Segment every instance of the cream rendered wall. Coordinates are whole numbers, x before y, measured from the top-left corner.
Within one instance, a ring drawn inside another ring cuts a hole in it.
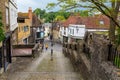
[[[9,7],[10,19],[10,31],[14,31],[18,26],[17,19],[17,9],[16,0],[10,0],[9,3]]]

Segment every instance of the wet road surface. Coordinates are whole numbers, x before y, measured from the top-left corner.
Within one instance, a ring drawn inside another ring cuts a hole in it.
[[[59,44],[55,44],[53,47],[53,60],[51,60],[51,51],[50,42],[49,45],[48,50],[46,50],[44,49],[43,53],[35,59],[29,58],[25,57],[27,58],[21,58],[18,61],[19,65],[15,64],[14,64],[13,68],[12,66],[6,77],[6,80],[83,80],[80,74],[79,73],[74,71],[73,67],[68,58],[64,57],[64,55],[62,53],[62,46]],[[20,63],[19,63],[19,61],[20,61],[22,62]]]

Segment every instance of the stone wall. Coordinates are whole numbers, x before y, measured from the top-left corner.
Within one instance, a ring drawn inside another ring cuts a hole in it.
[[[63,54],[70,59],[70,60],[73,65],[75,71],[79,71],[81,73],[85,80],[90,80],[90,75],[91,77],[90,73],[91,74],[90,68],[91,70],[90,66],[90,62],[82,51],[82,48],[83,42],[81,39],[80,43],[73,43],[75,42],[71,43],[67,44],[69,43],[63,43]]]
[[[85,39],[80,41],[79,43],[75,43],[77,44],[77,48],[75,52],[73,49],[74,49],[73,46],[74,48],[74,43],[71,43],[72,47],[71,50],[68,46],[67,48],[64,47],[66,46],[63,46],[63,52],[66,56],[70,58],[70,61],[72,58],[72,61],[71,61],[75,67],[82,75],[85,80],[119,80],[116,73],[117,73],[116,70],[115,65],[114,67],[112,63],[108,61],[108,48],[109,40],[107,40],[105,36],[95,34],[91,33],[93,34],[88,33]],[[88,49],[87,53],[84,53],[83,50],[83,44],[88,48],[87,51]],[[74,55],[74,54],[77,55],[77,61],[76,59]],[[69,44],[67,45],[69,46]],[[66,50],[64,49],[68,49]]]
[[[117,77],[115,70],[116,72],[116,68],[112,65],[112,63],[108,61],[108,48],[109,40],[106,39],[102,36],[97,37],[99,36],[94,34],[93,33],[91,44],[89,44],[90,51],[91,55],[91,76],[92,80],[118,80]]]

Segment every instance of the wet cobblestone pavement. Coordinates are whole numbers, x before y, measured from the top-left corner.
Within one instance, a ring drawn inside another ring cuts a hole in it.
[[[31,57],[27,57],[19,58],[19,57],[15,60],[16,61],[12,63],[7,73],[6,73],[2,76],[1,76],[0,80],[83,80],[81,76],[78,72],[75,72],[68,58],[64,57],[64,55],[62,53],[62,49],[61,45],[56,44],[54,47],[53,60],[52,62],[51,59],[50,51],[51,50],[49,46],[49,49],[46,51],[45,49],[44,52],[40,56],[34,59],[30,58]]]

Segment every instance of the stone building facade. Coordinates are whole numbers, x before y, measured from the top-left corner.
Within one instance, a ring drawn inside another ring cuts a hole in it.
[[[13,41],[14,43],[13,39],[17,39],[13,37],[16,36],[15,29],[16,31],[17,25],[17,14],[16,16],[17,12],[17,9],[16,0],[0,0],[0,10],[2,13],[2,19],[3,27],[5,35],[5,39],[1,42],[0,47],[0,69],[2,73],[4,69],[5,72],[7,69],[7,65],[8,67],[9,63],[13,62],[11,60],[12,47]],[[14,12],[14,16],[13,14]]]
[[[33,8],[29,7],[28,13],[24,13],[20,12],[18,14],[18,30],[17,28],[18,32],[18,39],[17,43],[20,44],[24,44],[35,43],[36,29],[36,28],[40,26],[41,22],[40,24],[40,21],[34,13],[33,15],[32,9]]]
[[[5,40],[2,42],[1,43],[0,48],[1,46],[0,55],[0,69],[2,73],[4,69],[4,71],[5,71],[7,67],[8,63],[12,62],[11,61],[11,55],[10,57],[11,53],[11,39],[10,28],[9,24],[10,26],[9,18],[10,20],[9,15],[9,0],[0,0],[0,10],[2,13],[2,22],[4,27],[3,28],[5,32]]]
[[[31,21],[27,14],[28,13],[18,13],[18,26],[19,24],[18,29],[18,42],[16,43],[21,44],[28,44],[28,38],[30,34],[30,31]]]
[[[116,66],[114,62],[115,58],[115,56],[118,56],[120,59],[119,52],[115,55],[116,53],[112,51],[109,54],[109,41],[106,36],[101,35],[93,33],[92,34],[90,33],[86,33],[84,40],[85,41],[81,40],[78,42],[73,42],[68,44],[64,39],[63,48],[63,54],[70,59],[76,71],[78,71],[83,75],[81,76],[85,79],[83,80],[120,80],[120,72],[119,70],[120,68]],[[111,49],[116,46],[113,45]],[[107,58],[111,58],[111,62],[109,59]],[[112,60],[113,58],[113,62]]]

